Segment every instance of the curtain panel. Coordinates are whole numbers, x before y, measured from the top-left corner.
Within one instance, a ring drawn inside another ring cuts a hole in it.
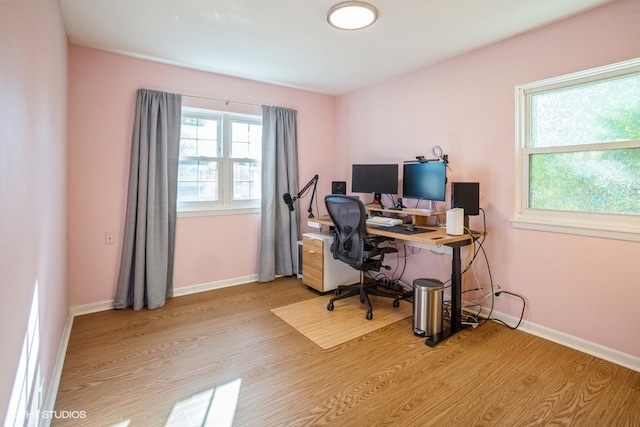
[[[160,308],[165,304],[165,299],[173,296],[173,267],[175,240],[177,181],[181,118],[181,95],[144,89],[138,89],[132,137],[129,184],[121,263],[114,302],[114,308],[123,309],[131,307],[135,310]]]
[[[297,120],[297,110],[273,106],[262,106],[263,127],[261,227],[260,251],[258,281],[265,282],[274,280],[276,275],[290,276],[294,274],[298,255],[297,243],[299,236],[299,216],[298,209],[291,213],[281,198],[284,193],[295,193],[298,188]]]

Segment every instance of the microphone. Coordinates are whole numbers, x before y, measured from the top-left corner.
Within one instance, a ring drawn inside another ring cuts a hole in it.
[[[286,193],[283,195],[283,199],[285,203],[289,208],[290,212],[294,211],[293,200],[290,194],[291,193]]]

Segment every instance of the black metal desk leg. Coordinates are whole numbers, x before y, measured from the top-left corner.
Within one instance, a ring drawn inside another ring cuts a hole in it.
[[[461,250],[459,246],[453,248],[452,273],[451,302],[452,300],[451,309],[451,324],[452,332],[458,332],[461,328],[461,274]]]
[[[461,322],[461,277],[462,273],[461,266],[461,251],[460,246],[455,245],[452,249],[452,265],[451,288],[451,314],[450,327],[442,331],[441,333],[427,339],[425,344],[432,347],[459,331],[462,325]]]

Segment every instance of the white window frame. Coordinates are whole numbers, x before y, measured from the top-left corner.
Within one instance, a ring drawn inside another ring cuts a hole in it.
[[[569,212],[529,208],[529,160],[531,154],[595,149],[600,150],[640,147],[640,141],[628,141],[564,147],[530,148],[529,143],[530,133],[530,96],[537,94],[584,84],[616,78],[627,75],[640,73],[640,58],[618,63],[518,86],[515,89],[516,102],[515,217],[511,220],[514,228],[580,235],[634,241],[640,241],[640,215],[621,215],[580,212]]]
[[[247,160],[254,161],[254,159],[247,159],[231,158],[231,122],[235,121],[258,124],[262,125],[262,117],[257,115],[242,114],[183,106],[181,116],[196,117],[206,119],[216,119],[220,121],[218,138],[221,144],[222,156],[216,158],[220,160],[220,178],[221,184],[219,201],[201,201],[177,202],[177,217],[206,216],[261,213],[261,199],[245,200],[232,200],[233,188],[233,162]]]

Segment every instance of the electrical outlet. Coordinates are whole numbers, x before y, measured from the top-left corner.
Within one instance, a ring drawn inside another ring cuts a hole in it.
[[[494,284],[491,286],[491,290],[493,294],[494,299],[502,299],[503,297],[503,292],[499,284]],[[489,293],[489,296],[491,296],[491,293]]]
[[[105,245],[112,245],[115,243],[114,238],[114,232],[105,232]]]

